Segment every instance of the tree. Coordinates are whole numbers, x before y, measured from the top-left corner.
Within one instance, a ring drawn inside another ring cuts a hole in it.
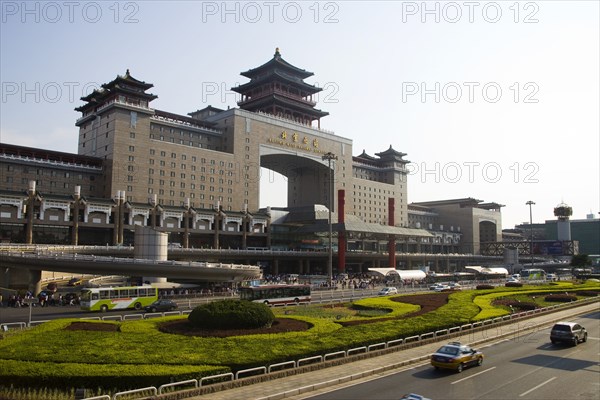
[[[581,267],[590,266],[592,263],[592,261],[587,254],[581,254],[577,255],[573,255],[571,261],[570,265],[573,267]]]

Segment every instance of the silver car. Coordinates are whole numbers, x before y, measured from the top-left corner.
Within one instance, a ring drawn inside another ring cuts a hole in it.
[[[569,322],[563,321],[557,323],[552,327],[550,335],[550,339],[553,344],[561,342],[565,343],[569,343],[576,346],[580,343],[583,343],[587,341],[587,332],[585,328],[581,325],[574,322]]]

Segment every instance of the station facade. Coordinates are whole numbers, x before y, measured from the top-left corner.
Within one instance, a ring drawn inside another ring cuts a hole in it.
[[[293,247],[307,240],[323,242],[325,212],[316,212],[307,220],[302,210],[320,205],[332,213],[337,247],[338,235],[351,240],[343,245],[362,249],[368,241],[379,251],[383,242],[393,239],[395,251],[423,251],[435,253],[478,252],[478,240],[501,240],[500,206],[486,210],[480,204],[475,207],[492,225],[481,224],[479,216],[468,220],[457,210],[454,223],[444,203],[419,203],[409,208],[405,154],[390,147],[372,155],[363,152],[354,157],[352,140],[321,128],[321,119],[329,114],[316,108],[314,97],[321,89],[303,81],[314,74],[288,63],[278,51],[263,65],[241,73],[250,81],[232,89],[241,95],[237,108],[222,110],[210,106],[182,115],[152,108],[151,102],[158,97],[150,92],[153,84],[134,78],[129,70],[81,99],[84,104],[75,109],[81,113],[75,124],[78,128],[78,155],[0,143],[0,163],[3,173],[0,191],[1,240],[7,242],[90,244],[130,244],[135,225],[147,226],[169,233],[169,242],[187,247],[230,248],[270,248],[273,231],[285,232],[277,246]],[[260,209],[260,168],[266,168],[284,175],[288,181],[285,217],[272,218],[272,209]],[[435,222],[421,225],[415,221],[427,214]],[[307,239],[306,226],[311,226],[313,238]],[[470,246],[460,245],[466,237]]]

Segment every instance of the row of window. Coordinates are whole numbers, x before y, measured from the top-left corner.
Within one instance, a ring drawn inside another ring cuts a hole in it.
[[[90,180],[95,180],[95,176],[91,175],[90,176],[79,173],[75,174],[75,173],[69,171],[61,172],[54,170],[41,169],[41,168],[34,169],[29,167],[18,168],[13,165],[7,165],[5,169],[9,172],[20,172],[24,174],[33,174],[35,171],[35,175],[42,176],[47,175],[45,176],[57,177],[72,178],[82,180],[89,177]]]
[[[43,180],[35,180],[36,184],[36,188],[48,187],[52,188],[56,188],[61,187],[65,189],[74,188],[81,185],[76,183],[70,182],[45,181]],[[19,189],[26,187],[31,179],[27,178],[20,178],[20,185],[23,185]],[[10,184],[15,183],[13,176],[7,176],[4,181],[5,183]],[[90,184],[89,188],[90,192],[95,192],[95,186]]]

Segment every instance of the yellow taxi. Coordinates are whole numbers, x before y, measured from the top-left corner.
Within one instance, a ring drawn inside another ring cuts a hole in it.
[[[466,367],[473,365],[482,365],[484,356],[483,353],[459,342],[451,342],[438,349],[435,353],[431,355],[431,365],[437,369],[442,368],[455,370],[460,373]]]

